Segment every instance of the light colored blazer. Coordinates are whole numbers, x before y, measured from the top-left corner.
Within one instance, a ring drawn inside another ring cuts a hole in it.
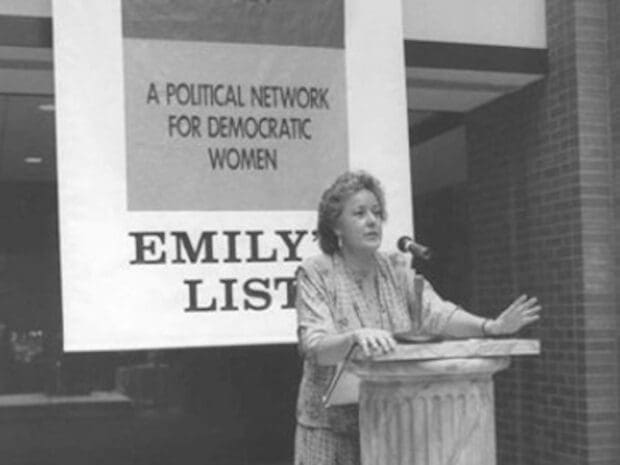
[[[376,256],[377,264],[376,281],[377,297],[369,304],[348,272],[340,255],[319,255],[305,260],[297,271],[297,288],[296,305],[298,321],[298,335],[300,352],[304,358],[304,363],[297,404],[297,422],[308,427],[323,427],[345,432],[357,426],[357,407],[336,406],[325,409],[321,399],[335,370],[335,366],[320,366],[316,362],[313,350],[325,335],[341,333],[362,327],[382,328],[393,333],[410,330],[411,326],[411,315],[417,316],[425,334],[441,334],[446,324],[458,306],[441,298],[425,279],[422,293],[421,308],[415,296],[414,280],[415,272],[407,266],[408,261],[399,254],[387,254],[378,252]]]

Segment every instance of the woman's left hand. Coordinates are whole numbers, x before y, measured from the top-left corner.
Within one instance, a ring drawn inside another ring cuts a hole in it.
[[[490,335],[503,335],[512,334],[518,331],[523,327],[540,319],[540,312],[542,308],[536,297],[528,298],[525,294],[520,296],[514,301],[495,319],[486,324],[485,331]]]

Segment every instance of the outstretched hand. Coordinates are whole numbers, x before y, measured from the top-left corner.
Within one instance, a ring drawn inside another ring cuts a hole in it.
[[[492,335],[503,335],[512,334],[518,331],[523,327],[532,323],[540,319],[540,312],[542,308],[536,297],[529,298],[524,294],[513,301],[497,318],[486,325],[487,332]]]

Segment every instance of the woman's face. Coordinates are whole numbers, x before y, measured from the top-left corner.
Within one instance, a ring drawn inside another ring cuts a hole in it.
[[[344,202],[343,209],[335,225],[334,231],[341,239],[343,248],[351,252],[373,252],[377,250],[381,244],[382,236],[383,211],[379,202],[375,195],[369,190],[363,189],[352,195]]]

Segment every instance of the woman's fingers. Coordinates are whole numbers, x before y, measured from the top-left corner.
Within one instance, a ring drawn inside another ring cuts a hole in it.
[[[527,295],[523,294],[516,299],[504,310],[500,316],[509,316],[520,310],[527,300]]]
[[[523,303],[527,301],[527,296],[526,294],[522,294],[513,301],[506,310],[511,311],[523,304]]]
[[[530,316],[524,317],[524,319],[520,322],[520,326],[515,330],[518,330],[526,326],[539,320],[540,316],[538,315],[534,315],[536,316]]]
[[[516,311],[526,309],[530,307],[535,306],[538,302],[537,298],[535,297],[531,297],[531,298],[523,300],[521,300],[513,306],[512,311]]]
[[[388,332],[381,330],[374,330],[366,329],[359,332],[357,336],[357,341],[366,357],[370,357],[379,353],[389,353],[395,349],[396,343],[392,336]]]
[[[523,327],[540,319],[540,314],[542,307],[539,303],[537,297],[529,297],[525,294],[522,294],[511,303],[500,315],[495,321],[500,334],[512,334],[519,330]]]
[[[525,296],[522,296],[516,300],[505,310],[504,314],[508,316],[512,315],[531,311],[534,309],[538,309],[539,312],[542,307],[538,304],[538,300],[535,296],[525,300],[521,299]]]
[[[395,341],[391,335],[387,334],[386,334],[384,338],[382,340],[382,348],[384,352],[384,353],[388,353],[394,350],[396,345]]]
[[[542,309],[542,306],[538,304],[537,298],[532,298],[527,301],[527,305],[525,304],[519,309],[520,311],[514,315],[515,317],[516,328],[514,328],[514,331],[521,329],[521,328],[537,321],[540,319],[540,313]]]
[[[372,335],[369,339],[369,346],[371,350],[371,354],[375,354],[383,351],[383,343],[381,339],[377,336],[376,335]]]
[[[395,344],[390,334],[377,334],[373,342],[376,344],[373,347],[377,352],[388,353],[392,351],[395,346]]]
[[[363,355],[364,353],[364,357],[368,357],[370,356],[370,352],[368,350],[368,344],[364,338],[362,337],[357,337],[355,342],[362,350]]]
[[[520,308],[527,308],[535,306],[538,302],[538,301],[536,297],[532,297],[524,302],[520,305]]]
[[[385,353],[387,349],[386,342],[382,339],[384,338],[377,337],[376,339],[376,343],[374,347],[376,353],[378,352]]]
[[[541,310],[542,310],[542,306],[540,305],[531,305],[533,306],[523,307],[519,313],[519,319],[522,320],[526,319],[533,316],[538,316]]]
[[[539,305],[525,309],[522,313],[525,315],[537,314],[538,313],[542,310],[542,306],[540,305]]]
[[[355,333],[356,337],[355,339],[357,344],[360,346],[365,357],[369,357],[373,354],[370,345],[370,340],[367,335],[367,334],[364,330],[360,330]]]

